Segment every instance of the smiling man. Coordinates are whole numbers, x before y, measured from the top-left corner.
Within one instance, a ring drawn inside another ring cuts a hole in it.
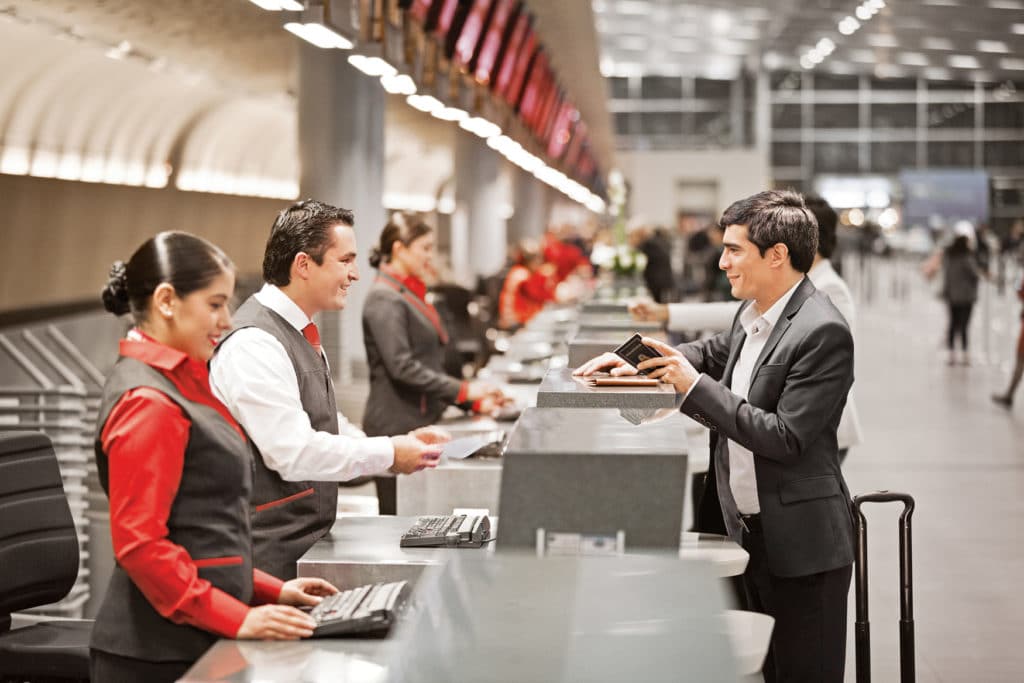
[[[844,318],[806,276],[817,250],[817,224],[797,192],[770,190],[732,204],[719,221],[726,232],[719,266],[728,276],[733,296],[744,301],[729,330],[711,338],[674,347],[649,339],[644,341],[665,355],[639,364],[652,377],[671,384],[684,396],[680,410],[711,430],[712,465],[698,518],[699,530],[726,533],[749,551],[749,562],[743,579],[749,608],[775,617],[772,643],[762,671],[767,682],[841,683],[844,674],[847,599],[854,556],[853,520],[850,496],[838,464],[837,427],[853,378],[853,340]],[[638,371],[605,354],[578,368],[577,375],[609,367],[619,375]]]
[[[298,558],[330,530],[336,518],[337,482],[388,471],[405,474],[436,465],[446,433],[433,427],[400,436],[369,438],[337,412],[333,384],[313,316],[321,312],[344,308],[349,287],[359,278],[352,212],[308,199],[279,213],[267,243],[263,265],[264,286],[236,311],[235,330],[221,342],[211,363],[211,387],[250,437],[255,460],[252,524],[256,567],[285,580],[295,577]]]

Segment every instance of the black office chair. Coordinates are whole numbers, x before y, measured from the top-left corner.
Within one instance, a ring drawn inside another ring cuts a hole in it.
[[[11,613],[56,602],[68,594],[78,575],[79,549],[74,524],[64,491],[56,457],[50,439],[37,431],[0,432],[0,681],[89,680],[89,657],[88,646],[92,625],[92,620],[50,620],[11,630]]]

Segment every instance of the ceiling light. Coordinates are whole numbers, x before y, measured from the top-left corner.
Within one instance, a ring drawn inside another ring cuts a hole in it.
[[[833,52],[835,48],[835,43],[831,39],[824,37],[817,42],[816,48],[822,56],[827,56]]]
[[[852,16],[847,16],[839,23],[838,28],[839,32],[844,35],[850,35],[857,31],[860,27],[860,22]]]
[[[947,59],[950,67],[964,69],[975,69],[980,68],[980,64],[974,56],[966,55],[952,55]]]
[[[464,129],[482,138],[487,139],[501,135],[501,128],[495,124],[481,117],[471,117],[459,122],[459,127]]]
[[[811,69],[815,66],[815,62],[812,61],[807,55],[803,55],[800,59],[800,64],[802,68],[807,69]]]
[[[290,22],[284,25],[285,29],[306,41],[322,49],[350,49],[354,46],[351,41],[322,24],[313,22],[304,23]]]
[[[925,78],[929,80],[951,80],[951,74],[946,68],[940,68],[934,67],[925,69],[922,72]]]
[[[977,40],[977,50],[981,52],[1007,54],[1009,51],[1005,42],[993,40]]]
[[[265,10],[272,11],[279,11],[283,10],[290,11],[302,11],[304,8],[301,2],[294,0],[249,0],[254,4]]]
[[[993,9],[1001,9],[1017,11],[1024,10],[1024,3],[1019,0],[989,0],[989,7]]]
[[[999,61],[1000,67],[1005,70],[1024,70],[1024,59],[1008,58],[1004,58]]]
[[[857,6],[855,13],[857,18],[862,21],[866,21],[873,16],[873,11],[865,5]]]
[[[382,85],[387,92],[391,94],[406,95],[412,95],[416,93],[417,89],[415,83],[411,77],[404,74],[399,75],[381,76],[381,81]]]
[[[448,121],[461,122],[469,117],[467,111],[453,107],[441,107],[443,108],[430,111],[431,115],[441,120]]]
[[[354,54],[348,57],[347,62],[365,74],[373,77],[394,76],[397,74],[397,69],[385,60],[379,57]]]
[[[714,33],[722,35],[729,32],[733,25],[733,18],[727,11],[720,10],[712,13],[709,20],[710,27]]]
[[[1024,35],[1024,23],[1016,23],[1011,25],[1011,33],[1018,35]]]
[[[948,39],[935,37],[927,37],[923,39],[922,44],[924,48],[929,50],[946,51],[952,50],[953,48],[952,42]]]
[[[407,97],[407,103],[415,109],[428,113],[432,113],[444,108],[444,104],[437,99],[429,95],[418,95],[414,94]]]

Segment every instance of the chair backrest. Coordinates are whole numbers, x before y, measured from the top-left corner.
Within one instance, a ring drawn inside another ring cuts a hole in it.
[[[45,434],[27,431],[0,432],[0,617],[22,610],[59,601],[70,591],[76,579],[79,566],[79,544],[52,443]]]

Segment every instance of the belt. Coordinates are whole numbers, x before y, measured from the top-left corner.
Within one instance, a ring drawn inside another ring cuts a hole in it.
[[[761,517],[760,513],[750,514],[745,514],[737,512],[737,519],[742,528],[749,534],[762,531]]]

